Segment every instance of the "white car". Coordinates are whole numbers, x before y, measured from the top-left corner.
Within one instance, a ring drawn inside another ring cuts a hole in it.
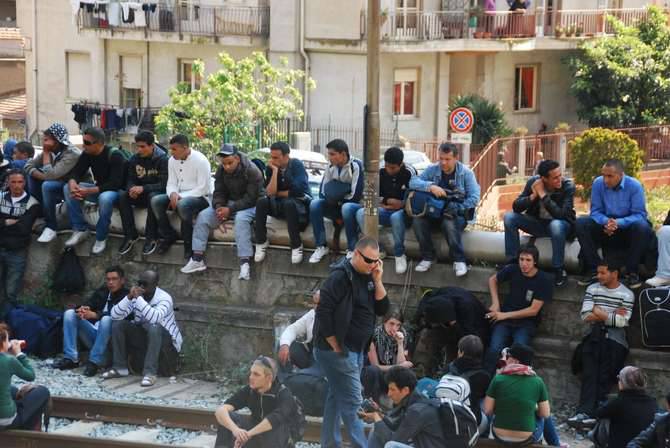
[[[298,159],[302,161],[308,175],[308,181],[311,193],[313,198],[318,198],[319,194],[321,181],[324,173],[330,163],[323,154],[317,152],[295,149],[291,149],[290,153],[290,157]],[[262,148],[261,151],[269,154],[270,150],[269,148]]]
[[[404,158],[404,163],[411,166],[416,170],[419,176],[426,168],[432,164],[432,163],[425,153],[419,151],[409,150],[403,150]],[[384,168],[383,151],[382,152],[382,157],[380,161],[380,168]]]

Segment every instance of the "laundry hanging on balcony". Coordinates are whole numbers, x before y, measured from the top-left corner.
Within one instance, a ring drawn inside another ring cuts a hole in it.
[[[123,23],[128,24],[133,24],[138,27],[146,27],[147,24],[146,19],[146,12],[143,8],[143,4],[138,2],[120,2]]]

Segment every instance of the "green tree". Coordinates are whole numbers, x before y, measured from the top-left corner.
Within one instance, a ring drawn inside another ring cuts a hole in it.
[[[609,26],[613,27],[614,33],[612,37],[587,41],[582,45],[579,51],[565,59],[573,75],[571,90],[578,103],[578,117],[592,126],[619,127],[665,123],[670,119],[670,104],[667,100],[670,94],[670,30],[666,14],[656,7],[649,7],[647,18],[634,26],[625,26],[614,17],[607,17]]]
[[[644,164],[644,153],[639,147],[637,142],[624,133],[605,128],[592,128],[570,142],[571,155],[575,182],[582,187],[581,194],[584,199],[590,198],[593,180],[601,174],[602,167],[608,159],[618,159],[622,161],[627,175],[638,178]]]
[[[511,134],[511,130],[508,126],[505,119],[504,113],[500,107],[494,103],[481,96],[473,94],[467,95],[460,95],[454,98],[450,105],[450,111],[460,107],[466,107],[472,111],[475,121],[472,132],[474,145],[484,145],[496,137],[507,136]]]
[[[181,82],[170,91],[170,103],[162,108],[156,118],[156,128],[159,135],[186,134],[190,138],[194,146],[212,158],[223,141],[233,143],[248,152],[270,144],[267,134],[276,135],[278,121],[289,117],[302,118],[300,82],[308,82],[308,88],[314,88],[314,81],[310,79],[305,80],[305,73],[300,70],[289,69],[287,59],[282,59],[278,67],[273,66],[260,51],[237,61],[224,52],[218,55],[219,69],[206,77],[198,90],[189,91],[191,87]],[[194,63],[194,71],[202,76],[205,67],[201,60]],[[261,123],[267,132],[262,136],[258,136]]]

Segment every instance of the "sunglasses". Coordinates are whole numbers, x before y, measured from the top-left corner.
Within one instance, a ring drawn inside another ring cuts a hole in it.
[[[138,286],[143,287],[143,288],[148,286],[148,284],[147,282],[142,280],[138,280],[137,283]]]
[[[380,260],[379,258],[375,259],[367,257],[359,250],[357,250],[358,254],[362,257],[365,263],[370,264],[374,264],[379,262]]]
[[[95,141],[87,140],[83,140],[83,145],[88,146],[92,145],[96,143]]]
[[[262,355],[256,359],[256,362],[258,362],[268,369],[274,374],[274,367],[267,357]]]

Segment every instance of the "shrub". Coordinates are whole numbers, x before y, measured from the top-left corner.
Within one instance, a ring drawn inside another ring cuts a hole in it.
[[[570,142],[571,155],[575,182],[583,187],[580,193],[584,199],[590,198],[592,184],[594,179],[601,174],[602,165],[609,159],[619,159],[623,162],[626,174],[633,177],[638,178],[643,165],[643,152],[638,146],[637,142],[624,133],[608,129],[598,128],[592,128]]]

